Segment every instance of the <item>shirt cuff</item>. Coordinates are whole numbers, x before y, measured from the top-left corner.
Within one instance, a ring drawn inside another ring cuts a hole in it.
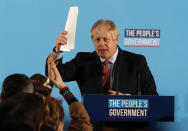
[[[61,59],[63,54],[63,52],[62,51],[56,52],[55,51],[55,47],[52,52],[52,54],[56,55],[57,56],[57,60]]]
[[[60,92],[69,105],[74,102],[77,101],[78,101],[70,91],[68,87],[67,86],[63,88],[60,90]]]

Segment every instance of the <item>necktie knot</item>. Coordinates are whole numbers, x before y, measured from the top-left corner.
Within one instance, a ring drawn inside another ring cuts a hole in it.
[[[109,60],[107,58],[104,62],[105,67],[109,62]]]

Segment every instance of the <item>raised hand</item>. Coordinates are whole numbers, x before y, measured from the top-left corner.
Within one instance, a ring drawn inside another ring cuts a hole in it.
[[[48,77],[53,84],[58,88],[61,90],[62,88],[66,87],[64,83],[58,70],[56,66],[57,63],[55,63],[56,58],[55,60],[55,55],[51,54],[48,58],[48,62],[47,60],[48,66]]]
[[[67,37],[65,36],[69,33],[67,31],[63,30],[59,36],[57,37],[56,42],[56,46],[55,51],[58,52],[59,52],[61,44],[62,45],[66,45],[67,43]]]

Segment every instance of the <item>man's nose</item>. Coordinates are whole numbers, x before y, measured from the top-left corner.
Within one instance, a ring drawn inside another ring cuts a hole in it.
[[[103,40],[105,39],[100,39],[100,45],[103,46],[107,43]]]

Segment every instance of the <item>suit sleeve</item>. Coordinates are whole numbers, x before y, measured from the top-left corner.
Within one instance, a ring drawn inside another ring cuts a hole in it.
[[[70,91],[68,87],[66,87],[60,90],[60,92],[61,94],[67,102],[69,106],[69,109],[71,118],[71,122],[68,129],[70,131],[92,131],[93,129],[93,127],[91,123],[90,122],[90,118],[82,103],[78,101]]]
[[[156,85],[152,74],[147,64],[146,60],[144,56],[141,56],[140,59],[140,61],[138,65],[140,67],[139,69],[141,70],[139,70],[141,78],[141,89],[142,95],[158,95],[158,94],[156,90]]]

